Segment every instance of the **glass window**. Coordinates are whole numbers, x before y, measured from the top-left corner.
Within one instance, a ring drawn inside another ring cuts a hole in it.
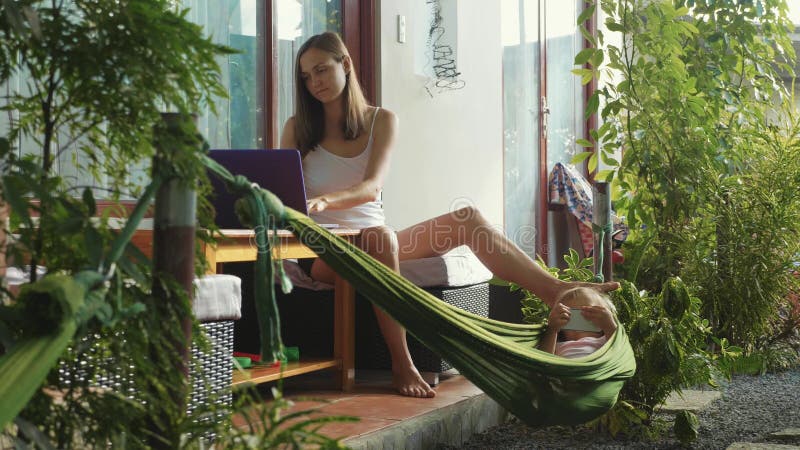
[[[575,56],[583,47],[583,38],[576,24],[577,18],[583,7],[583,0],[571,1],[573,2],[548,2],[546,13],[547,35],[547,96],[549,107],[547,138],[547,169],[549,174],[556,162],[568,163],[574,155],[584,150],[576,147],[576,139],[584,135],[585,123],[583,119],[584,108],[583,103],[583,89],[580,78],[571,73]]]
[[[276,17],[278,56],[278,74],[277,78],[278,88],[278,127],[280,131],[286,120],[294,114],[294,63],[298,49],[311,36],[327,31],[333,31],[341,34],[341,0],[278,0],[276,7]]]
[[[221,81],[228,90],[230,98],[215,98],[216,115],[209,110],[201,111],[198,123],[200,132],[204,135],[212,148],[262,148],[264,144],[264,136],[259,135],[259,123],[263,121],[264,107],[260,94],[261,90],[257,84],[259,71],[263,71],[265,67],[258,67],[259,55],[263,46],[263,27],[259,25],[258,17],[263,17],[263,2],[256,0],[182,0],[180,6],[190,8],[188,19],[202,26],[215,42],[229,46],[241,52],[221,57],[218,61],[221,72]]]
[[[504,154],[504,221],[506,234],[531,257],[536,256],[536,221],[539,213],[537,208],[540,189],[539,171],[540,107],[540,82],[539,78],[540,56],[538,0],[503,0],[501,5],[503,54]]]
[[[239,53],[219,57],[220,79],[228,92],[228,98],[214,98],[215,110],[198,111],[198,127],[212,148],[268,148],[267,130],[272,123],[280,130],[285,120],[293,114],[294,98],[293,64],[297,49],[311,35],[326,31],[342,32],[342,4],[355,0],[276,0],[269,2],[258,0],[175,0],[176,8],[188,9],[187,19],[203,27],[215,42],[236,49]],[[68,136],[59,136],[54,144],[58,155],[54,169],[72,185],[87,185],[99,187],[95,193],[98,198],[104,198],[108,195],[102,188],[105,180],[92,178],[82,167],[83,154],[77,151],[77,143]],[[23,92],[27,85],[25,72],[18,72],[6,83],[0,86],[0,95],[9,95],[14,92]],[[130,170],[131,179],[143,186],[149,178],[149,162],[145,161]],[[0,115],[0,133],[6,134],[11,120],[16,120],[14,111]],[[268,36],[274,36],[274,51],[278,56],[278,67],[272,67],[267,47]],[[41,151],[36,143],[23,140],[18,145],[22,153]],[[274,71],[278,76],[272,81],[277,86],[267,86],[268,71]],[[271,98],[267,93],[277,90],[277,98]],[[353,35],[359,36],[360,22]],[[274,18],[272,25],[266,22],[269,16]],[[272,4],[272,15],[266,8]],[[355,3],[349,3],[351,11]]]
[[[576,25],[577,18],[583,7],[583,0],[572,0],[568,2],[547,0],[502,0],[501,8],[503,57],[504,131],[504,220],[506,234],[530,256],[540,255],[547,258],[547,263],[554,264],[555,253],[547,250],[555,244],[549,235],[546,198],[547,176],[556,162],[569,162],[577,151],[575,140],[584,135],[583,104],[583,92],[580,79],[571,73],[574,57],[583,47],[583,39]]]

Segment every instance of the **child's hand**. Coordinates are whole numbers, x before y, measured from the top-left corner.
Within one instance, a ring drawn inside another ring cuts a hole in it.
[[[556,332],[560,331],[569,321],[571,315],[570,308],[561,303],[557,303],[551,310],[548,319],[548,328]]]
[[[591,306],[582,306],[580,307],[582,315],[588,320],[602,330],[608,338],[617,328],[613,315],[609,309],[603,306],[597,305]]]

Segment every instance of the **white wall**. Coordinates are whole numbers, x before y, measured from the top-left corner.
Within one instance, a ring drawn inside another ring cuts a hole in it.
[[[431,96],[424,90],[425,78],[415,74],[415,39],[411,34],[420,31],[419,21],[424,19],[420,5],[426,0],[379,0],[378,50],[378,104],[395,112],[400,119],[400,133],[383,196],[388,224],[398,230],[468,203],[477,206],[492,224],[503,226],[503,170],[502,49],[500,37],[500,3],[475,0],[454,0],[457,4],[457,66],[465,83],[464,88]],[[405,43],[397,43],[397,15],[405,15],[407,39]]]

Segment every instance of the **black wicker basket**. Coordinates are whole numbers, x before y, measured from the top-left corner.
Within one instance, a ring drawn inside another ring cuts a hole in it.
[[[206,334],[210,346],[207,352],[201,351],[196,345],[192,345],[192,358],[190,372],[192,391],[187,407],[187,413],[191,414],[204,410],[214,411],[210,413],[205,413],[194,419],[199,423],[219,423],[228,419],[232,404],[231,386],[233,371],[232,353],[233,347],[234,320],[203,323],[199,324]],[[120,366],[119,361],[96,345],[91,345],[89,337],[82,340],[88,347],[80,361],[69,364],[62,364],[59,368],[59,375],[63,384],[68,385],[73,373],[75,379],[85,379],[89,376],[88,366],[92,366],[95,380],[92,384],[99,388],[109,389],[133,399],[138,396],[131,379],[132,371]],[[202,436],[207,441],[213,440],[215,433],[207,433]],[[207,408],[213,401],[217,405],[215,409]],[[119,339],[125,339],[121,333]]]
[[[210,409],[213,413],[204,414],[195,419],[200,423],[218,423],[227,419],[230,412],[232,401],[231,385],[233,373],[232,353],[233,349],[234,321],[219,321],[199,324],[205,332],[211,348],[206,352],[202,352],[195,344],[192,348],[192,363],[190,371],[192,386],[191,397],[188,406],[188,413],[192,414],[199,410],[207,409],[214,402],[217,408]],[[208,440],[214,435],[205,435]]]

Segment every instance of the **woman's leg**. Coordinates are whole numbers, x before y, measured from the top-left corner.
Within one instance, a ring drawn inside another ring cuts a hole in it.
[[[403,395],[415,397],[435,397],[435,392],[422,378],[414,365],[407,345],[405,329],[379,308],[373,306],[378,324],[386,343],[391,356],[394,387]],[[399,267],[397,239],[395,233],[387,227],[371,227],[363,230],[356,243],[361,248],[371,256],[397,272]],[[320,259],[316,259],[311,270],[312,278],[322,281],[333,282],[334,271]]]
[[[569,283],[557,279],[540,266],[487,221],[474,207],[466,207],[456,211],[439,216],[402,230],[397,234],[400,260],[423,258],[442,254],[462,245],[467,245],[485,266],[498,277],[515,283],[539,296],[551,307],[566,289],[580,285],[585,285],[605,291],[616,289],[619,285],[615,282],[601,284],[587,283]]]

